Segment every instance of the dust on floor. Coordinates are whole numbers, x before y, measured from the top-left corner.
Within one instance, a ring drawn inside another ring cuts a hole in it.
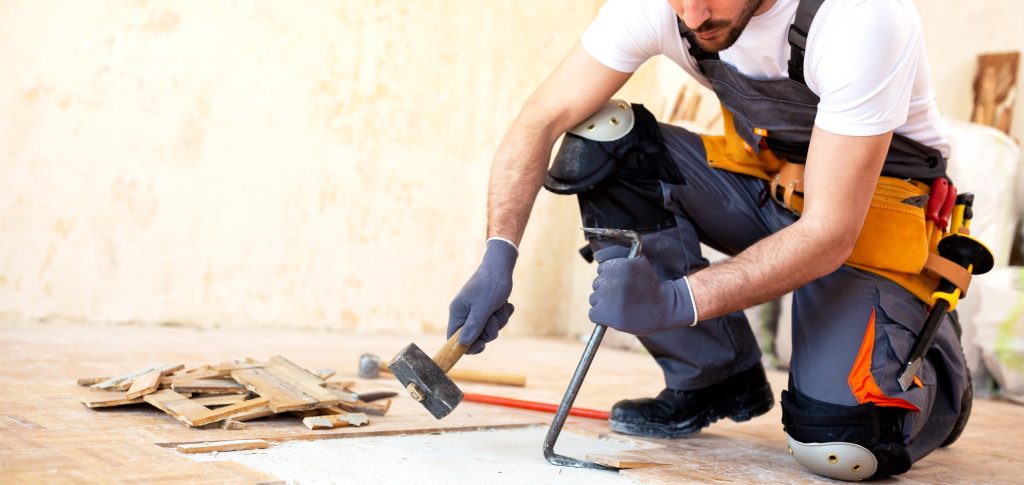
[[[544,459],[541,450],[547,428],[532,427],[523,429],[463,432],[435,434],[284,442],[259,450],[188,455],[198,461],[233,461],[275,476],[290,483],[306,485],[341,483],[413,483],[420,485],[462,483],[511,484],[630,484],[634,482],[614,472],[553,466]],[[588,454],[612,454],[637,448],[635,444],[628,441],[588,436],[570,432],[562,432],[555,452],[582,459]]]

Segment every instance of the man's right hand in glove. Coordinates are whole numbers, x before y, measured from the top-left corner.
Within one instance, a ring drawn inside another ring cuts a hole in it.
[[[475,354],[483,351],[485,344],[496,338],[500,329],[507,323],[515,308],[508,301],[512,287],[512,273],[518,254],[517,250],[509,241],[493,238],[487,241],[485,254],[479,267],[459,292],[450,304],[447,334],[449,338],[460,328],[464,328],[459,339],[459,343],[469,347],[466,354]]]

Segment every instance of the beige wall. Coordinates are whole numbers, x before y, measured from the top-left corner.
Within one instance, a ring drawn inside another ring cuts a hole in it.
[[[406,331],[442,328],[449,300],[478,262],[482,247],[488,162],[501,134],[529,93],[571,46],[596,11],[599,1],[436,1],[250,2],[40,1],[0,2],[0,291],[0,316],[16,320],[63,318],[99,321],[239,326],[260,325]],[[575,244],[574,202],[545,196],[538,205],[517,282],[518,326],[523,331],[551,331],[562,310],[564,252]]]
[[[921,14],[932,72],[933,84],[937,93],[937,102],[943,115],[957,119],[969,120],[974,98],[972,87],[977,65],[976,60],[978,54],[985,53],[1016,51],[1024,52],[1024,0],[973,0],[968,2],[957,0],[915,0]],[[1024,140],[1024,61],[1018,75],[1016,107],[1010,133],[1019,141]]]
[[[491,155],[504,129],[530,92],[571,46],[603,1],[532,0],[283,2],[0,1],[0,287],[0,319],[23,321],[46,319],[236,326],[276,326],[412,332],[444,327],[447,303],[479,261],[482,249],[487,172]],[[582,240],[574,199],[542,193],[524,243],[513,299],[518,309],[511,332],[561,334],[586,330],[586,299],[593,270],[574,255]],[[1024,47],[1019,26],[1024,0],[989,0],[968,3],[932,0],[921,3],[942,108],[951,115],[968,116],[974,51]],[[661,113],[682,76],[662,63],[649,63],[623,93]],[[1024,129],[1019,108],[1014,132]]]

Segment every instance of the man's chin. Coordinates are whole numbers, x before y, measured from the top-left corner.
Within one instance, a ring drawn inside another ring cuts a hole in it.
[[[728,42],[727,36],[721,34],[709,39],[704,39],[695,35],[694,37],[698,46],[703,50],[710,53],[717,53],[731,46],[732,42]]]

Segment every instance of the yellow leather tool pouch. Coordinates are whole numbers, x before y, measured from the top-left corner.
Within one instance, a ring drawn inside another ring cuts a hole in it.
[[[874,193],[862,230],[847,264],[862,266],[905,273],[918,274],[923,270],[929,254],[929,240],[925,216],[925,206],[929,190],[926,185],[887,177],[881,177]]]

